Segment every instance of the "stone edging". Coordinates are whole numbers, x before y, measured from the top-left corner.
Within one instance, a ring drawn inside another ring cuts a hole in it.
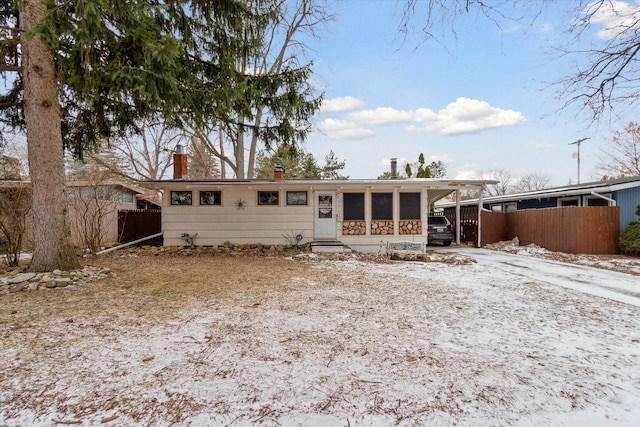
[[[0,277],[0,294],[13,293],[24,291],[42,289],[61,288],[73,285],[81,284],[110,276],[111,270],[107,268],[96,267],[92,266],[86,266],[80,270],[65,271],[57,270],[50,272],[41,273],[23,272],[11,275]]]

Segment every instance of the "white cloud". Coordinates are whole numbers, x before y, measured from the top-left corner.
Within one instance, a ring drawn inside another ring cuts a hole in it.
[[[348,121],[329,118],[322,121],[319,127],[328,137],[335,139],[352,139],[365,137],[373,134],[372,131],[364,128],[358,127],[356,123]]]
[[[531,146],[535,149],[544,149],[555,148],[556,145],[554,144],[542,142],[538,142],[536,143],[532,143]]]
[[[413,125],[406,128],[407,132],[429,131],[444,135],[478,132],[485,129],[517,125],[525,121],[525,117],[519,112],[512,110],[506,110],[494,107],[483,101],[460,97],[436,114],[427,109],[416,110],[416,118],[420,125]]]
[[[320,125],[331,138],[350,138],[367,136],[373,133],[369,130],[358,127],[358,124],[379,125],[394,123],[408,123],[404,130],[408,133],[418,133],[431,132],[443,135],[448,135],[479,132],[485,129],[517,125],[527,120],[520,112],[493,107],[486,102],[467,98],[460,97],[436,113],[428,108],[419,108],[413,111],[409,110],[400,110],[389,107],[382,107],[370,110],[362,110],[347,114],[348,121],[335,119],[327,119]]]
[[[344,96],[346,97],[341,97],[323,100],[321,110],[329,113],[350,111],[355,110],[363,106],[363,101],[357,98],[349,96]]]
[[[460,166],[456,172],[454,179],[463,180],[474,180],[481,179],[476,165],[465,164]]]
[[[607,40],[618,37],[622,32],[638,31],[638,25],[640,17],[640,5],[635,5],[622,1],[614,0],[610,2],[593,2],[586,6],[583,12],[586,16],[591,15],[590,19],[590,23],[595,24],[599,24],[603,27],[597,34],[599,38]]]
[[[411,111],[403,111],[388,107],[381,107],[374,110],[363,110],[349,114],[348,118],[355,121],[370,124],[384,124],[398,122],[405,122],[412,121],[415,113]]]

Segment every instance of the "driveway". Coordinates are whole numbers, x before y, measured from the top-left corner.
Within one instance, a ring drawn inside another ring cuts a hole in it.
[[[474,258],[480,264],[494,267],[496,272],[504,271],[533,280],[567,288],[640,307],[640,277],[633,275],[586,266],[566,263],[528,256],[519,255],[479,248],[460,246],[450,248],[438,249],[438,253],[453,254]]]

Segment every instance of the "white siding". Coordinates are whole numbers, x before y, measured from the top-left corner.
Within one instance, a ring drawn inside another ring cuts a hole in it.
[[[287,243],[285,236],[300,234],[304,236],[303,243],[313,240],[313,207],[312,192],[307,188],[289,188],[285,190],[276,188],[260,188],[259,191],[279,191],[280,206],[266,206],[257,204],[257,189],[227,187],[220,189],[214,187],[189,190],[193,192],[193,205],[170,205],[169,194],[164,197],[163,215],[164,244],[168,246],[180,246],[185,244],[181,238],[181,234],[197,235],[194,243],[199,246],[210,246],[219,245],[227,241],[240,244],[245,243],[282,244]],[[221,205],[208,206],[199,206],[199,191],[221,191],[222,201]],[[287,191],[308,191],[308,206],[286,206],[286,191]],[[235,206],[240,199],[246,203],[243,209]]]

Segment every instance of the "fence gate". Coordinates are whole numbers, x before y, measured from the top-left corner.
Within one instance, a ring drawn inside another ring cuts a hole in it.
[[[118,234],[120,243],[126,243],[148,236],[162,232],[161,219],[161,210],[157,209],[151,210],[122,210],[118,211]],[[158,237],[140,243],[140,245],[163,246],[163,237]]]
[[[478,206],[460,206],[460,221],[456,221],[456,213],[455,208],[445,208],[444,214],[455,227],[460,226],[460,236],[461,242],[477,245],[478,241]]]

